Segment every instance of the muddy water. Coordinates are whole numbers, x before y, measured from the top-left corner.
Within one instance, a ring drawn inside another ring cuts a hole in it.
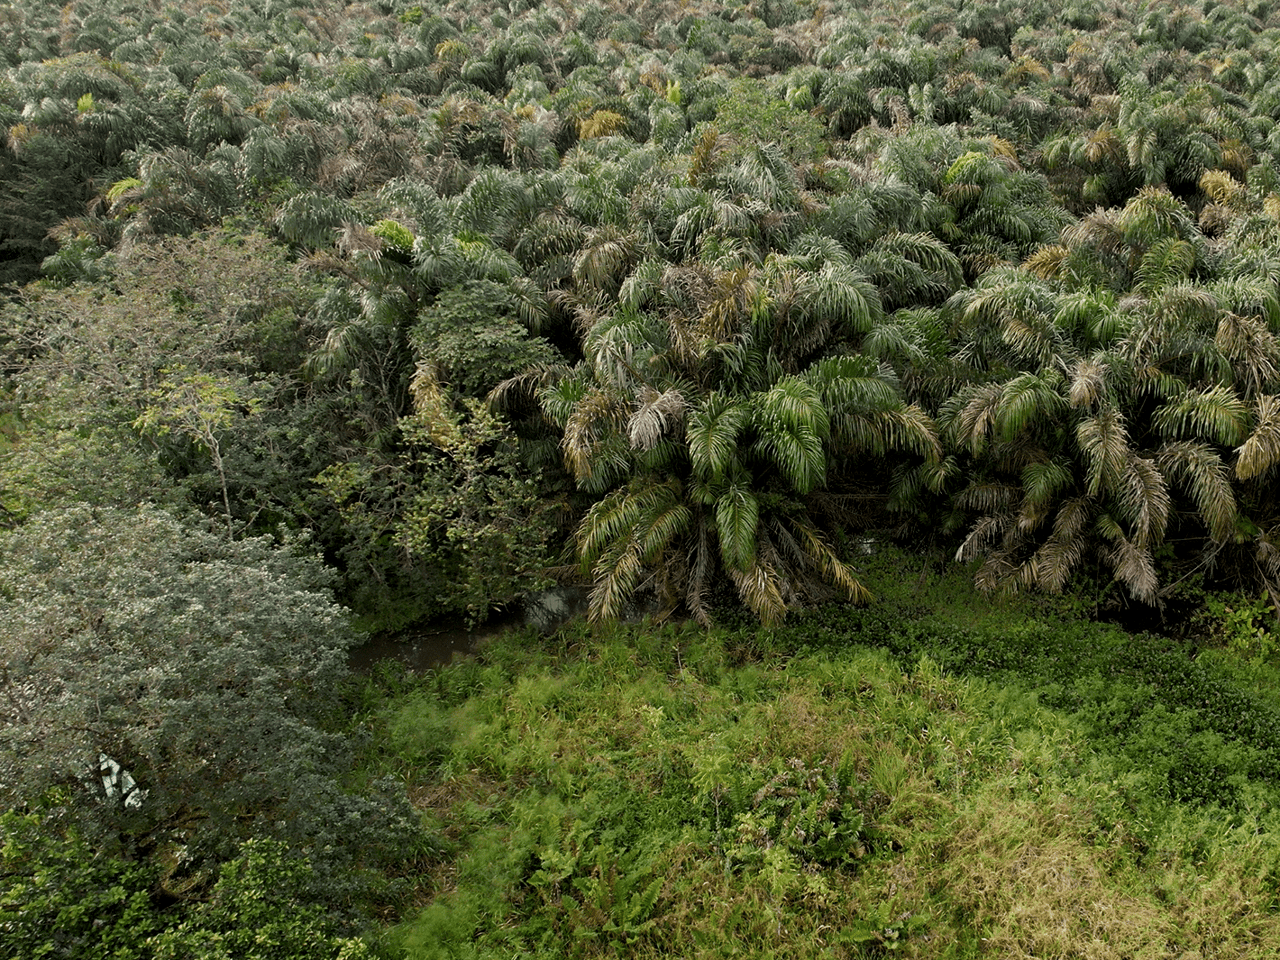
[[[522,609],[497,616],[470,630],[461,620],[407,630],[393,635],[373,639],[352,650],[349,659],[350,668],[357,672],[366,672],[382,661],[398,661],[414,671],[431,670],[450,663],[454,658],[472,654],[487,640],[507,630],[528,627],[551,632],[586,613],[589,591],[583,587],[562,587],[541,594],[525,603]]]

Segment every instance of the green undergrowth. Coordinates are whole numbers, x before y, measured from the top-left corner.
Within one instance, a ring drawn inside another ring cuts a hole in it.
[[[1216,666],[1113,628],[1047,618],[1052,610],[1036,604],[988,604],[959,618],[964,597],[949,586],[923,583],[908,592],[919,607],[909,619],[894,596],[862,612],[821,611],[772,633],[645,626],[596,635],[577,627],[547,639],[517,634],[495,641],[477,658],[420,678],[383,676],[369,772],[400,774],[439,840],[440,852],[418,877],[419,903],[389,937],[388,950],[413,958],[566,957],[1002,957],[1258,958],[1280,956],[1280,814],[1273,813],[1277,784],[1266,767],[1272,703]],[[1191,703],[1216,682],[1218,701]]]

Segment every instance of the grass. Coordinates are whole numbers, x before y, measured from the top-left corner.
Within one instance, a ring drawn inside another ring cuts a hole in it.
[[[417,877],[418,905],[389,935],[388,950],[409,957],[814,957],[1019,958],[1023,957],[1256,958],[1280,956],[1280,850],[1274,809],[1278,786],[1261,764],[1267,731],[1220,729],[1212,709],[1182,703],[1216,681],[1229,708],[1263,713],[1275,705],[1206,666],[1162,648],[1147,658],[1130,649],[1157,642],[1089,624],[1050,623],[1041,604],[976,604],[954,583],[908,590],[865,612],[826,611],[770,634],[740,630],[707,634],[687,626],[636,627],[596,635],[576,627],[549,639],[515,634],[493,642],[478,659],[397,685],[375,714],[371,772],[398,772],[440,839],[441,854]],[[1178,792],[1176,777],[1226,787]],[[947,604],[972,611],[961,629],[950,616]]]

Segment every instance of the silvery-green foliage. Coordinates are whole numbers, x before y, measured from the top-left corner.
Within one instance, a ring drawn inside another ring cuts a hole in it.
[[[340,739],[320,729],[331,707],[333,686],[346,672],[346,653],[354,639],[345,612],[330,599],[325,570],[316,559],[276,546],[267,538],[231,541],[148,506],[127,510],[76,508],[39,514],[0,541],[0,796],[6,804],[19,804],[61,784],[80,796],[84,819],[144,845],[178,842],[191,851],[218,851],[244,833],[267,831],[309,845],[323,838],[340,845],[332,818],[379,820],[372,803],[339,791],[343,752]],[[146,798],[130,806],[104,788],[96,773],[103,754],[129,772]]]

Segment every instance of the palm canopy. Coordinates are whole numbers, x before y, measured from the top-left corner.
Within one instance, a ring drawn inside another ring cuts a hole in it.
[[[577,527],[576,542],[581,570],[594,579],[590,615],[595,621],[615,617],[638,588],[652,588],[669,610],[682,603],[702,622],[709,622],[708,593],[718,572],[731,579],[742,602],[766,624],[780,623],[789,607],[832,591],[857,602],[869,596],[810,509],[808,497],[826,484],[833,459],[854,454],[882,458],[898,451],[935,461],[941,451],[932,423],[919,409],[905,404],[893,369],[837,345],[852,345],[882,319],[878,294],[845,257],[825,258],[819,243],[762,261],[734,260],[657,268],[642,263],[621,286],[621,305],[598,316],[585,332],[582,361],[572,368],[542,372],[538,398],[544,415],[561,429],[564,462],[581,489],[600,497]]]
[[[1278,462],[1271,405],[1278,374],[1280,315],[1273,281],[1245,273],[1213,278],[1207,243],[1184,205],[1164,190],[1144,188],[1121,210],[1097,212],[1064,231],[1060,241],[1034,252],[1020,268],[989,271],[975,286],[953,295],[947,307],[963,337],[959,353],[973,361],[971,382],[946,403],[939,418],[951,449],[956,506],[977,515],[957,554],[961,559],[984,558],[977,580],[986,587],[1061,589],[1089,557],[1097,558],[1136,598],[1153,603],[1160,595],[1157,555],[1171,551],[1170,534],[1176,530],[1185,555],[1188,543],[1199,544],[1192,560],[1211,558],[1262,526],[1248,517],[1264,507],[1242,482],[1264,474]]]

